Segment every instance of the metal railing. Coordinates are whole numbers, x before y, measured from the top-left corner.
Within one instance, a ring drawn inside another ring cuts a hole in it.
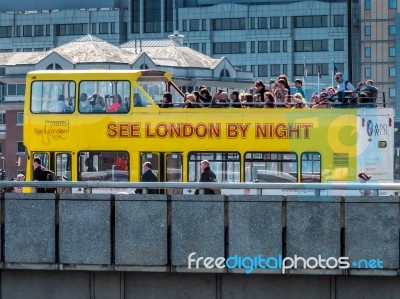
[[[204,194],[204,189],[212,188],[210,189],[232,190],[243,189],[256,190],[256,195],[262,195],[264,190],[274,190],[278,189],[297,190],[314,190],[314,195],[320,195],[322,190],[371,190],[373,195],[377,195],[383,190],[395,192],[400,191],[400,183],[388,183],[370,182],[366,183],[354,182],[309,183],[210,183],[188,182],[125,182],[91,181],[56,181],[52,182],[44,181],[0,181],[0,188],[3,189],[9,187],[31,187],[33,193],[38,188],[62,188],[64,189],[79,188],[83,189],[85,193],[92,193],[93,188],[128,189],[142,188],[143,194],[147,193],[148,189],[200,189],[200,194]]]

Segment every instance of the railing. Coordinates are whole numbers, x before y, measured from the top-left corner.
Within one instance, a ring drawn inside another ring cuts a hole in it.
[[[93,181],[82,181],[78,182],[66,181],[56,181],[52,182],[44,181],[0,181],[0,188],[13,187],[31,187],[34,193],[37,188],[64,188],[62,189],[81,188],[86,193],[92,193],[92,188],[129,189],[134,189],[139,188],[143,189],[143,194],[147,193],[148,189],[200,189],[200,194],[204,194],[204,189],[208,188],[226,190],[235,190],[239,189],[246,190],[246,189],[255,190],[257,195],[262,195],[264,190],[275,190],[279,189],[294,190],[313,190],[315,195],[321,195],[321,191],[332,190],[360,190],[368,190],[372,191],[372,195],[379,195],[379,191],[386,191],[397,192],[400,188],[400,183],[386,183],[370,182],[366,183],[352,182],[311,183],[206,183],[190,182],[186,183],[182,182],[119,182]]]

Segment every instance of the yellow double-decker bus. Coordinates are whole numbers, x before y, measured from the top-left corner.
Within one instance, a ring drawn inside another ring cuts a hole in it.
[[[231,107],[190,109],[181,107],[184,95],[171,80],[171,74],[162,71],[146,70],[70,70],[55,71],[36,71],[28,73],[27,77],[24,122],[24,142],[28,159],[26,175],[27,181],[33,177],[32,159],[40,156],[43,166],[54,171],[57,176],[72,181],[140,181],[143,162],[150,161],[161,182],[194,182],[200,179],[200,161],[208,160],[219,182],[281,182],[292,183],[303,182],[356,181],[358,172],[366,172],[378,181],[391,181],[393,177],[393,135],[394,129],[393,108],[381,108],[340,109],[236,108]],[[159,104],[165,92],[170,92],[174,102],[169,109],[161,108]]]

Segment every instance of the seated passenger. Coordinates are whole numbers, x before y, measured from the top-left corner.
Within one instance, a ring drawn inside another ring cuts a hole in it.
[[[234,108],[241,108],[241,103],[239,97],[239,92],[237,90],[233,90],[235,91],[232,91],[230,97],[231,103],[231,107]]]
[[[243,96],[242,107],[244,108],[248,108],[253,106],[253,95],[250,93],[244,93]]]
[[[65,102],[65,98],[64,95],[59,95],[58,98],[57,102],[51,105],[49,111],[52,112],[63,112],[67,109],[69,109]]]
[[[145,107],[145,106],[142,101],[140,94],[136,93],[134,95],[134,107]]]
[[[195,95],[191,94],[187,94],[189,95],[186,95],[186,99],[183,105],[183,108],[200,108],[202,107],[200,103],[196,102],[196,100]]]
[[[97,97],[96,98],[95,104],[92,108],[92,112],[105,112],[106,108],[105,110],[105,101],[103,97],[99,96]]]
[[[79,98],[79,111],[82,113],[86,113],[91,112],[91,106],[88,100],[87,94],[86,93],[82,93]]]
[[[304,98],[302,96],[300,92],[294,94],[293,98],[295,105],[291,108],[294,109],[307,109],[306,102]]]
[[[112,97],[112,103],[107,109],[108,112],[115,112],[119,109],[121,108],[122,98],[117,94],[113,96]]]
[[[267,92],[264,93],[264,107],[267,108],[275,108],[276,106],[275,102],[275,98],[272,92],[267,91]]]
[[[329,99],[325,97],[325,93],[321,92],[318,97],[318,95],[313,96],[312,102],[313,102],[311,108],[328,108],[330,107],[330,103]],[[313,99],[315,99],[314,102],[313,101]]]
[[[375,103],[378,94],[378,90],[374,85],[373,87],[373,82],[372,80],[368,80],[364,82],[360,82],[357,87],[356,90],[359,91],[359,96],[360,98],[362,93],[363,94],[366,96],[363,96],[363,103]]]
[[[96,104],[96,100],[98,96],[98,93],[94,92],[92,96],[88,98],[88,100],[92,107],[93,106]]]
[[[277,83],[277,87],[274,92],[275,100],[276,98],[276,103],[277,107],[285,107],[286,105],[286,99],[288,95],[288,91],[285,87],[285,83],[286,83],[284,79],[279,79]]]
[[[210,102],[212,101],[212,97],[208,89],[204,88],[203,88],[201,89],[200,90],[200,99],[202,102],[204,107],[208,107]]]
[[[219,90],[214,96],[211,102],[209,107],[212,108],[222,108],[229,107],[230,103],[228,94],[225,92],[221,90]]]
[[[171,93],[167,92],[163,94],[163,97],[161,101],[160,102],[159,107],[162,108],[172,108],[173,106],[172,97]]]

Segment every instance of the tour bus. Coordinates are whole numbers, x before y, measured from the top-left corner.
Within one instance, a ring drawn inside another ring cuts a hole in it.
[[[219,182],[232,183],[242,182],[265,183],[353,182],[358,180],[357,174],[364,171],[378,181],[389,182],[393,180],[393,146],[394,120],[393,109],[382,107],[367,108],[363,107],[314,109],[266,108],[247,107],[243,108],[224,107],[216,108],[207,107],[192,109],[181,107],[185,96],[172,81],[170,73],[156,70],[59,70],[55,71],[35,71],[28,73],[27,78],[24,114],[24,143],[28,160],[26,175],[26,180],[32,180],[33,173],[32,162],[35,157],[40,157],[43,166],[54,171],[58,178],[70,181],[101,181],[140,182],[143,162],[150,161],[160,182],[198,182],[201,174],[200,161],[207,159]],[[159,106],[165,92],[172,93],[173,105],[167,109]],[[239,192],[232,190],[224,190],[225,194]],[[278,190],[282,195],[292,190]],[[99,189],[92,192],[113,192]],[[182,191],[191,195],[193,190]],[[167,192],[183,192],[177,190]]]

